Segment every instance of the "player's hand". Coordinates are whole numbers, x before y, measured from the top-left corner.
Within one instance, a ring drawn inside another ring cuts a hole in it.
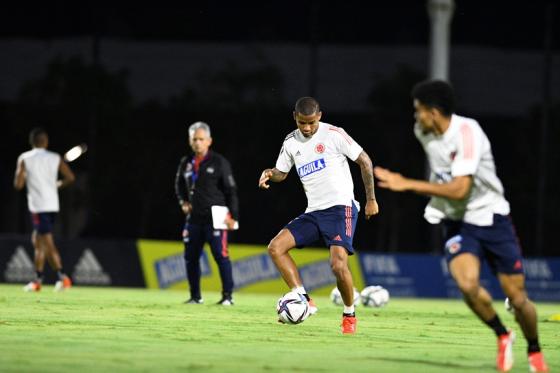
[[[188,203],[190,202],[185,201],[181,206],[182,210],[185,214],[190,214],[190,213],[192,210],[192,204]]]
[[[378,179],[378,185],[383,188],[389,189],[396,192],[406,191],[408,187],[408,179],[404,177],[399,173],[393,172],[387,169],[380,167],[375,167],[374,170],[375,177]]]
[[[258,183],[259,188],[263,189],[267,189],[271,186],[266,183],[270,180],[269,179],[273,176],[273,172],[271,169],[267,169],[263,171],[259,180],[259,185]]]
[[[365,207],[365,212],[366,220],[368,220],[373,216],[378,214],[379,212],[379,208],[376,200],[368,200]]]
[[[226,225],[228,230],[234,230],[235,224],[238,222],[230,216],[229,215],[225,218],[224,222]]]

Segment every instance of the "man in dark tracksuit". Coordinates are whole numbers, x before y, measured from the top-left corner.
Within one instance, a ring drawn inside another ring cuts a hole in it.
[[[232,230],[238,219],[238,201],[236,187],[230,164],[223,156],[209,149],[212,142],[210,128],[205,122],[196,122],[189,127],[189,142],[194,154],[182,158],[178,168],[175,180],[175,191],[180,205],[186,216],[185,226],[183,232],[183,239],[185,247],[185,258],[191,298],[185,302],[193,305],[203,303],[200,288],[201,271],[199,262],[205,241],[209,243],[214,259],[218,265],[223,288],[222,298],[217,304],[229,306],[233,304],[232,292],[234,286],[233,282],[232,269],[228,251],[228,230]],[[224,221],[228,229],[214,229],[212,221],[211,205],[228,206],[230,213]]]

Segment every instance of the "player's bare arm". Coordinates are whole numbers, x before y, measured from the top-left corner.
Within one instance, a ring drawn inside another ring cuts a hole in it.
[[[372,161],[366,152],[362,151],[358,157],[355,162],[360,166],[362,178],[366,194],[366,202],[365,211],[366,219],[369,219],[370,217],[379,213],[379,208],[376,200],[375,193],[374,178]]]
[[[26,174],[24,162],[23,160],[19,160],[16,166],[16,170],[14,178],[14,188],[17,190],[21,190],[24,188],[25,184]]]
[[[59,165],[59,171],[63,178],[57,181],[57,185],[59,189],[63,188],[71,184],[75,181],[75,176],[74,174],[66,162],[62,161],[61,161]]]
[[[280,171],[276,168],[272,168],[274,169],[266,169],[263,171],[259,180],[259,188],[263,189],[267,189],[271,186],[267,184],[268,181],[275,182],[281,182],[286,178],[288,174]]]
[[[440,184],[416,179],[406,178],[400,174],[381,167],[374,167],[375,176],[379,179],[379,186],[396,192],[410,191],[421,194],[446,198],[454,200],[461,200],[467,197],[470,191],[472,184],[472,176],[468,175],[455,177],[449,182]]]

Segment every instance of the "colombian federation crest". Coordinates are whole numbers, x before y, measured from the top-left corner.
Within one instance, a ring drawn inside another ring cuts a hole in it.
[[[325,150],[325,145],[321,143],[320,143],[315,146],[315,152],[319,154],[322,154]]]

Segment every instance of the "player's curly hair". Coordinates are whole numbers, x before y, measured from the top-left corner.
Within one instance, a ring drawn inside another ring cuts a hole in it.
[[[432,108],[437,108],[444,116],[451,116],[455,110],[455,95],[452,86],[447,82],[440,80],[427,80],[416,84],[413,88],[411,94],[413,99],[418,100],[423,105]]]

